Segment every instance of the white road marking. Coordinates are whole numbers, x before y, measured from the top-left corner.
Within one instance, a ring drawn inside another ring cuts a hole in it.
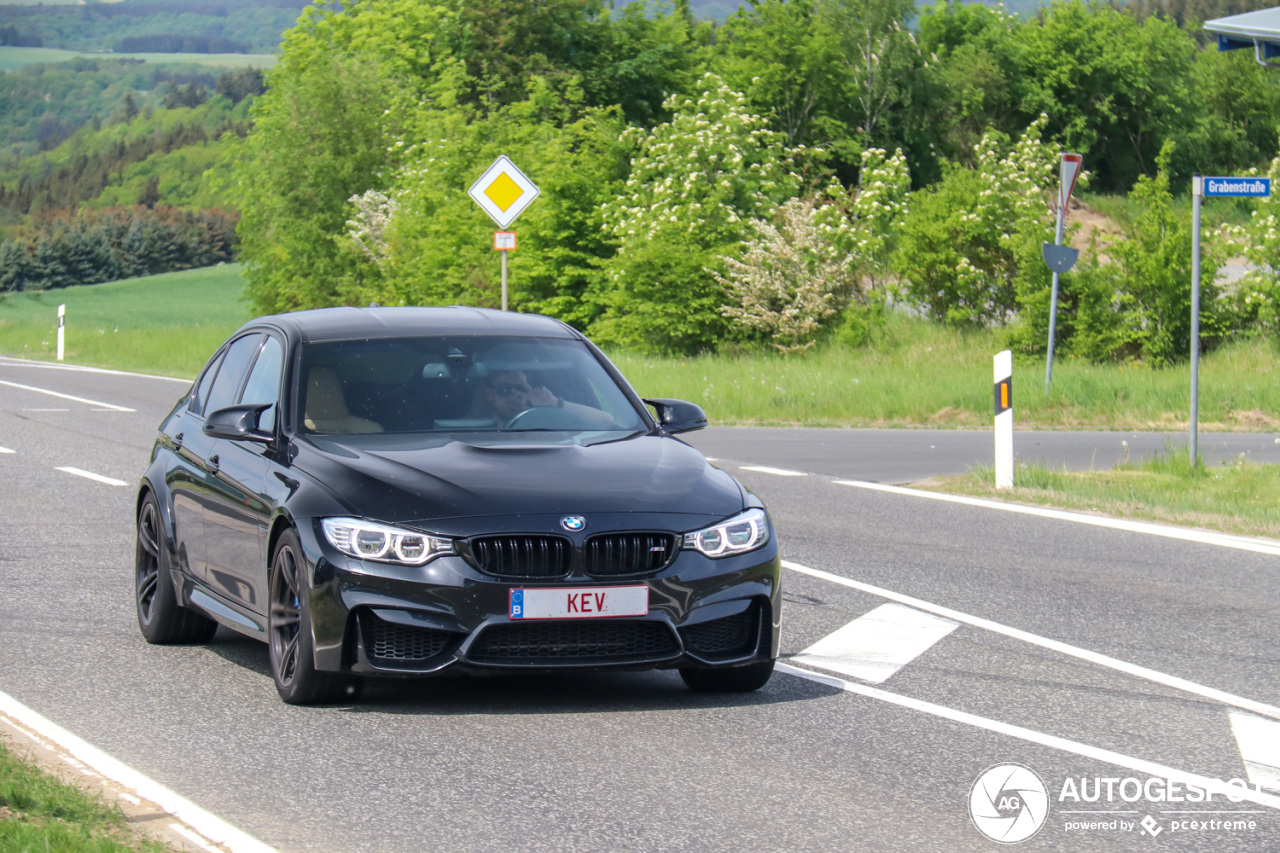
[[[93,367],[60,364],[0,356],[0,366],[16,366],[76,372],[82,372],[129,376],[182,383],[190,385],[192,380],[179,378]]]
[[[792,658],[792,662],[817,667],[879,685],[957,628],[960,623],[897,604],[889,603],[880,606],[847,624]]]
[[[782,564],[785,568],[884,598],[965,624],[983,629],[1165,686],[1268,717],[1280,719],[1280,707],[1252,700],[1157,671],[971,615],[838,575],[784,560]]]
[[[1230,716],[1232,728],[1248,773],[1250,782],[1257,786],[1280,791],[1280,723],[1251,715],[1232,712]]]
[[[1132,770],[1136,772],[1196,787],[1216,795],[1230,796],[1233,801],[1247,801],[1274,809],[1280,809],[1280,797],[1237,785],[1232,785],[1222,780],[1196,774],[1063,738],[893,693],[880,689],[813,672],[779,662],[776,667],[777,671],[841,689],[845,691],[956,722]]]
[[[129,483],[120,480],[69,466],[64,466],[60,467],[56,467],[56,470],[82,477],[98,482],[113,486],[125,486]]]
[[[860,481],[836,480],[835,484],[902,495],[1059,520],[1118,530],[1249,551],[1280,557],[1280,542],[1213,532],[1071,512],[919,490]]]
[[[0,385],[12,387],[82,403],[92,406],[102,407],[113,411],[136,413],[134,409],[66,394],[46,389],[0,380]]]
[[[0,447],[0,454],[12,454],[17,452],[9,448],[4,447]]]
[[[807,473],[795,471],[764,466],[740,466],[742,470],[746,470],[775,475],[779,476],[798,477],[808,476]]]
[[[21,731],[29,730],[55,743],[77,759],[116,783],[128,788],[143,799],[151,801],[207,839],[222,845],[234,853],[277,853],[273,849],[155,781],[124,764],[0,691],[0,716],[5,717]]]
[[[175,823],[171,823],[169,828],[200,848],[211,853],[222,853],[217,848],[211,845],[199,835],[181,824]]]

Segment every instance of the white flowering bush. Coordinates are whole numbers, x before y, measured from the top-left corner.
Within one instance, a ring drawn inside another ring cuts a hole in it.
[[[605,342],[659,351],[690,352],[714,349],[728,331],[728,322],[719,309],[727,302],[724,289],[715,276],[722,256],[736,254],[739,242],[752,231],[751,221],[768,219],[779,202],[797,195],[801,182],[795,162],[802,151],[785,147],[782,135],[770,130],[767,118],[750,112],[745,97],[711,73],[701,80],[701,92],[693,97],[673,96],[664,101],[672,120],[648,130],[632,127],[622,137],[635,150],[628,178],[617,197],[602,206],[602,228],[618,242],[617,254],[605,265],[610,287],[605,315],[590,328],[593,336]]]
[[[784,352],[806,349],[816,342],[819,332],[853,304],[865,304],[869,290],[886,274],[894,235],[903,223],[911,181],[905,158],[899,149],[891,156],[881,148],[862,151],[861,187],[848,191],[832,179],[822,201],[797,197],[782,205],[771,219],[752,219],[753,234],[745,240],[742,257],[722,256],[724,274],[714,274],[731,299],[721,312],[744,329],[766,335],[775,347]]]
[[[1007,323],[1031,298],[1047,290],[1048,282],[1040,256],[1040,243],[1053,240],[1053,206],[1057,191],[1057,152],[1040,139],[1048,118],[1042,114],[1011,147],[1003,134],[989,129],[975,147],[976,166],[970,169],[951,164],[939,183],[911,195],[911,207],[903,223],[897,262],[908,294],[935,318],[954,324],[990,325]]]
[[[1274,194],[1256,201],[1250,220],[1245,225],[1225,226],[1215,235],[1224,254],[1241,254],[1249,261],[1252,268],[1237,283],[1229,299],[1236,314],[1235,324],[1241,328],[1254,328],[1270,334],[1280,334],[1280,202]],[[1271,161],[1268,172],[1273,187],[1280,187],[1280,156]],[[1258,169],[1250,169],[1248,174],[1256,176]]]
[[[754,234],[747,240],[742,258],[724,257],[725,274],[713,273],[734,301],[721,309],[723,314],[745,328],[766,334],[776,348],[784,352],[806,349],[814,344],[824,322],[842,310],[854,295],[858,286],[856,258],[838,246],[854,239],[852,224],[842,217],[834,225],[822,221],[821,213],[832,208],[819,208],[811,199],[793,198],[777,209],[776,222],[760,219],[751,221]]]
[[[396,200],[381,191],[370,189],[361,194],[353,195],[348,201],[354,208],[354,214],[346,221],[347,233],[361,255],[371,260],[381,268],[391,255],[390,228],[399,206]]]
[[[622,137],[637,150],[623,192],[603,207],[604,226],[620,243],[620,254],[672,231],[705,248],[731,243],[746,233],[749,220],[767,216],[780,201],[797,194],[800,184],[793,158],[800,150],[786,148],[783,135],[771,130],[767,118],[751,112],[744,95],[731,89],[722,79],[710,72],[703,77],[701,93],[695,97],[669,96],[663,106],[673,113],[672,120],[648,130],[631,126]]]

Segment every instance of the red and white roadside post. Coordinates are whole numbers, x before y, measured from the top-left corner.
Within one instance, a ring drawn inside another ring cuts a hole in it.
[[[995,461],[995,488],[1012,488],[1014,484],[1012,386],[1012,355],[1009,349],[994,355]]]
[[[1045,390],[1047,396],[1051,384],[1056,325],[1056,312],[1059,289],[1059,275],[1073,267],[1079,251],[1062,245],[1064,234],[1064,222],[1067,206],[1082,167],[1082,154],[1065,153],[1061,155],[1055,243],[1042,243],[1042,255],[1052,274],[1052,284],[1048,339]]]

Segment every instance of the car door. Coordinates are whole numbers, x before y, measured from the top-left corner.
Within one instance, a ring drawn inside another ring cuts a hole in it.
[[[265,546],[272,510],[263,497],[264,482],[271,465],[270,454],[274,452],[275,444],[219,439],[214,449],[216,461],[211,467],[215,475],[215,485],[205,510],[205,532],[208,543],[208,579],[212,589],[232,602],[259,614],[266,614],[266,559]],[[266,334],[235,403],[266,406],[259,418],[259,429],[275,434],[285,351],[281,340],[273,334]]]
[[[204,528],[204,503],[211,489],[211,477],[205,466],[205,460],[210,453],[213,440],[202,432],[203,407],[226,353],[225,347],[215,354],[200,375],[192,394],[174,426],[166,430],[174,455],[174,462],[167,470],[165,480],[172,500],[174,545],[178,568],[197,580],[204,579],[207,561]]]
[[[179,452],[183,467],[182,482],[174,482],[175,504],[184,504],[183,516],[199,513],[200,536],[188,545],[189,573],[204,586],[211,586],[211,573],[214,562],[212,551],[213,543],[208,530],[209,510],[222,486],[217,471],[219,464],[220,440],[206,435],[202,429],[207,416],[218,409],[233,404],[243,386],[246,374],[263,341],[263,333],[255,332],[236,338],[226,347],[213,379],[203,399],[194,400],[189,419],[182,429],[182,446]],[[196,526],[188,517],[188,528]]]

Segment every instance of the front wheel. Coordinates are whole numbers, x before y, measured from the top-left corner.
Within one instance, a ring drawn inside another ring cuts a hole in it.
[[[774,669],[775,661],[769,660],[742,666],[720,669],[707,669],[686,667],[679,670],[681,677],[690,689],[701,692],[748,692],[760,689],[770,680]]]
[[[298,705],[331,703],[358,695],[359,681],[334,673],[317,670],[314,661],[304,557],[296,533],[291,530],[282,535],[275,549],[270,570],[269,654],[271,671],[281,699],[286,703]]]
[[[193,610],[179,605],[169,568],[164,530],[158,503],[154,493],[147,493],[138,514],[135,553],[135,604],[140,631],[148,642],[154,644],[187,644],[207,642],[216,633],[217,623]]]

